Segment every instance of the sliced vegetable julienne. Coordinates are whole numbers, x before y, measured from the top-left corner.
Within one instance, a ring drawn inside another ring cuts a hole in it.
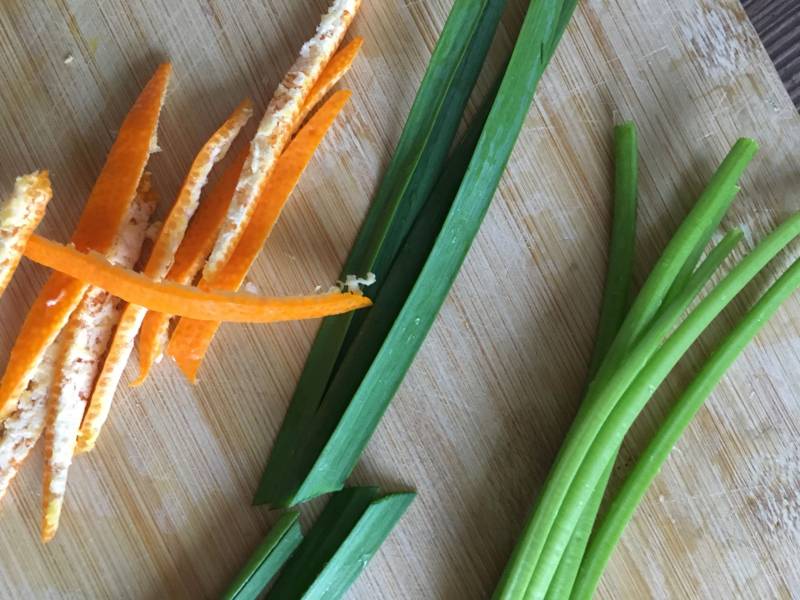
[[[0,439],[0,500],[2,499],[19,468],[39,439],[44,429],[47,409],[47,401],[52,385],[61,346],[59,337],[50,346],[37,366],[27,387],[20,397],[16,408],[3,423]]]
[[[31,233],[35,230],[45,213],[46,207],[53,195],[47,171],[38,171],[16,179],[12,195],[0,205],[0,296],[10,281],[22,255],[26,243]]]
[[[299,127],[314,109],[350,69],[364,42],[364,38],[359,36],[354,39],[336,53],[322,72],[318,80],[311,90],[304,106],[297,121]]]
[[[237,135],[252,115],[252,102],[247,98],[234,111],[216,132],[209,138],[195,158],[173,206],[160,231],[151,254],[143,271],[145,275],[152,278],[161,279],[166,276],[175,259],[175,255],[184,237],[190,220],[197,210],[201,192],[214,165],[224,158]]]
[[[72,239],[73,245],[82,250],[93,250],[104,253],[110,249],[143,177],[145,165],[155,145],[157,126],[171,71],[169,63],[159,67],[144,89],[126,117],[91,193]],[[46,283],[31,308],[12,349],[0,386],[0,421],[14,410],[17,400],[29,382],[36,367],[82,298],[88,286],[84,283],[55,273]]]
[[[213,281],[202,279],[199,285],[200,289],[208,290],[235,291],[239,289],[280,215],[282,210],[319,145],[350,97],[350,91],[342,90],[334,94],[312,117],[298,133],[282,155],[264,190],[253,217],[231,259],[222,269]],[[169,346],[169,352],[190,380],[195,381],[197,370],[219,324],[182,319],[176,328]]]
[[[313,319],[370,306],[371,300],[356,293],[334,293],[287,297],[265,297],[244,293],[206,291],[169,282],[157,282],[139,273],[112,265],[102,256],[96,253],[83,254],[73,248],[46,239],[34,234],[26,247],[25,255],[35,262],[61,272],[70,277],[104,289],[127,302],[142,306],[149,310],[164,312],[199,320],[213,320],[246,323],[270,323],[290,320]]]
[[[673,407],[615,496],[592,538],[579,573],[572,598],[590,599],[604,568],[627,524],[650,485],[692,419],[732,364],[787,298],[800,287],[800,260],[795,260],[791,267],[772,285],[717,348]]]
[[[90,286],[61,334],[61,349],[56,366],[52,390],[47,403],[43,481],[43,511],[41,537],[44,542],[50,541],[56,532],[66,489],[68,470],[71,463],[81,422],[111,337],[121,313],[120,301],[101,288]],[[107,256],[110,261],[123,267],[130,268],[138,261],[149,222],[157,203],[156,194],[150,189],[147,193],[138,195],[132,204],[111,250]]]
[[[210,193],[201,203],[176,254],[175,262],[166,279],[184,285],[191,283],[202,268],[223,222],[243,166],[247,158],[248,149],[244,149],[226,169]],[[139,378],[130,385],[136,386],[144,382],[154,364],[161,359],[169,340],[169,328],[172,315],[149,311],[143,320],[139,334],[139,353],[140,363]],[[336,53],[324,70],[311,92],[298,122],[300,126],[309,114],[332,88],[348,71],[363,44],[363,38],[358,37]]]
[[[219,235],[203,272],[207,279],[213,280],[220,269],[227,263],[253,215],[265,184],[274,170],[280,156],[296,128],[304,106],[313,87],[338,47],[360,5],[361,0],[333,0],[328,12],[323,17],[314,37],[303,46],[298,58],[278,87],[251,143],[251,149]]]

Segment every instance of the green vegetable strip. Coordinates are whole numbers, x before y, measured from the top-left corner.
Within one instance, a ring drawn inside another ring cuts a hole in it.
[[[487,140],[478,145],[475,154],[480,157],[470,163],[471,181],[479,180],[479,184],[461,188],[452,209],[409,299],[400,313],[358,390],[345,409],[337,403],[324,402],[315,421],[298,419],[294,444],[286,444],[282,455],[270,459],[276,466],[265,473],[256,498],[257,502],[269,501],[274,505],[289,505],[341,487],[352,469],[409,366],[442,303],[485,213],[527,110],[532,92],[544,66],[540,53],[542,48],[551,48],[553,44],[542,41],[546,35],[560,37],[562,30],[555,30],[553,19],[542,24],[546,30],[530,36],[535,25],[528,20],[526,43],[517,45],[514,77],[506,77],[501,88],[509,98],[502,102],[495,102],[493,125],[484,129]],[[309,428],[312,423],[315,431],[331,428],[333,433],[314,440]],[[309,446],[311,441],[324,444],[321,452],[309,453],[299,448]],[[567,5],[574,7],[574,1],[559,6],[560,27],[568,21],[563,11]],[[313,462],[309,467],[303,466],[310,455]],[[413,252],[419,252],[418,248],[407,246]],[[416,258],[404,259],[414,264]],[[540,51],[538,56],[533,54],[536,47]]]
[[[702,236],[709,218],[718,212],[728,197],[725,192],[732,187],[753,155],[757,146],[752,140],[739,140],[713,176],[709,185],[666,248],[633,304],[620,330],[587,393],[586,397],[552,469],[536,507],[510,560],[496,593],[496,598],[520,598],[527,588],[527,584],[537,565],[559,510],[571,483],[600,428],[618,400],[676,322],[693,298],[684,289],[678,299],[666,307],[640,340],[641,333],[661,307],[662,301],[683,265]],[[560,560],[563,548],[559,548],[557,555],[548,557],[549,562]],[[635,341],[637,346],[628,353],[627,348]],[[554,569],[555,565],[547,565],[546,570]],[[575,523],[570,525],[570,537]]]
[[[332,496],[322,513],[267,595],[267,600],[294,600],[298,598],[328,600],[334,600],[341,597],[360,573],[412,501],[415,495],[411,493],[391,494],[379,498],[377,488],[348,488]]]
[[[357,392],[352,399],[309,476],[295,497],[297,502],[340,487],[349,474],[405,374],[429,329],[453,282],[490,203],[525,118],[537,84],[546,65],[549,48],[556,32],[556,17],[560,16],[561,3],[554,0],[538,0],[531,5],[501,86],[466,174],[433,249],[413,289]]]
[[[617,394],[601,398],[602,404],[615,407],[608,416],[592,415],[599,430],[592,438],[584,437],[580,439],[581,444],[589,443],[559,511],[554,516],[555,523],[546,541],[546,552],[542,552],[527,592],[535,596],[545,594],[561,556],[590,495],[607,465],[621,443],[625,433],[653,393],[681,357],[707,326],[727,305],[734,296],[750,282],[769,261],[800,233],[800,212],[781,225],[731,271],[697,306],[651,359],[621,396]]]
[[[635,249],[636,218],[637,208],[638,150],[636,127],[631,121],[614,127],[614,141],[615,181],[612,227],[608,266],[604,296],[602,301],[599,325],[595,346],[589,369],[590,379],[593,378],[619,330],[626,315],[630,296]]]
[[[457,0],[452,9],[433,54],[389,168],[357,238],[343,272],[363,275],[373,267],[375,246],[381,239],[388,245],[394,238],[401,240],[407,235],[398,228],[389,229],[398,210],[410,221],[413,210],[418,210],[419,198],[424,198],[437,177],[443,160],[450,147],[464,106],[472,89],[482,61],[480,50],[488,45],[495,32],[490,23],[506,0],[483,1]],[[254,500],[256,504],[271,502],[279,506],[291,492],[292,484],[280,485],[298,476],[293,473],[293,457],[300,439],[305,439],[305,422],[315,414],[341,355],[353,316],[350,314],[324,319],[310,352],[262,479],[278,483],[269,494],[262,485]],[[406,209],[407,201],[414,206]],[[376,289],[383,285],[379,280]]]
[[[576,576],[597,515],[615,463],[619,448],[610,460],[584,510],[561,560],[548,592],[548,598],[555,600],[569,597]],[[728,233],[710,253],[697,269],[690,280],[683,286],[683,290],[689,290],[687,295],[695,295],[712,277],[743,237],[741,230],[737,229]]]
[[[492,0],[488,4],[473,36],[473,40],[466,52],[442,106],[441,113],[429,137],[430,141],[418,162],[417,169],[404,191],[404,196],[397,206],[385,236],[380,242],[370,268],[364,267],[346,272],[360,274],[370,270],[376,274],[376,283],[365,290],[366,294],[374,299],[381,289],[386,276],[410,230],[433,190],[445,165],[468,99],[483,65],[507,0]],[[340,360],[363,324],[367,312],[362,310],[362,314],[350,313],[352,320],[340,354]]]
[[[728,209],[722,210],[711,218],[705,230],[701,239],[693,249],[691,254],[684,264],[681,270],[664,300],[665,304],[675,297],[689,279],[712,236],[719,226]],[[733,186],[728,192],[729,196],[728,205],[731,203],[740,190],[739,186]]]
[[[579,574],[573,598],[591,598],[604,568],[630,519],[673,448],[701,406],[742,351],[774,314],[784,301],[800,287],[800,260],[796,260],[793,264],[762,297],[720,345],[676,403],[623,484],[592,539]]]
[[[303,539],[298,520],[299,512],[291,511],[283,515],[273,527],[229,588],[222,596],[223,600],[256,600],[265,588],[283,566]]]
[[[634,123],[628,122],[614,127],[614,202],[607,274],[600,314],[599,326],[589,370],[589,382],[593,378],[608,349],[616,336],[625,317],[631,290],[636,231],[638,164],[637,131]],[[611,474],[615,462],[611,461],[608,466],[582,516],[562,557],[546,598],[552,600],[560,600],[569,597],[573,585]]]

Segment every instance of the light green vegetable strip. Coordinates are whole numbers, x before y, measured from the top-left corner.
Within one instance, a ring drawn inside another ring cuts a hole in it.
[[[673,299],[686,283],[691,276],[702,254],[725,215],[728,210],[722,210],[710,219],[701,239],[696,245],[691,254],[684,264],[681,270],[667,295],[664,300],[664,305]],[[730,198],[727,204],[731,203],[740,190],[739,185],[732,187],[728,192]]]
[[[589,369],[589,381],[593,378],[597,369],[617,334],[626,314],[631,290],[636,233],[638,162],[637,134],[635,124],[630,121],[614,127],[614,202],[607,274],[596,341]],[[597,487],[594,495],[577,525],[569,544],[562,557],[547,596],[548,600],[560,600],[569,596],[594,524],[613,465],[612,461]]]
[[[522,598],[534,576],[551,530],[555,526],[558,512],[572,482],[594,439],[621,396],[661,343],[663,338],[674,325],[693,298],[683,291],[679,295],[681,302],[675,301],[665,308],[643,336],[642,332],[659,310],[664,298],[684,264],[701,238],[708,222],[728,201],[727,191],[733,186],[758,147],[754,141],[744,139],[737,142],[712,178],[707,188],[666,248],[641,290],[588,391],[585,399],[545,485],[537,506],[528,521],[495,593],[496,598],[511,599]],[[546,557],[545,577],[537,577],[536,586],[546,585],[539,595],[543,597],[564,549],[560,545]],[[635,340],[637,346],[627,354],[627,346]],[[574,529],[574,522],[569,525],[568,537]]]
[[[598,512],[614,465],[618,449],[608,464],[584,510],[561,560],[548,593],[548,598],[555,600],[568,597],[576,576]],[[695,296],[710,280],[743,237],[741,230],[737,229],[728,233],[709,254],[682,289],[685,293],[682,301],[679,295],[673,301],[681,304],[671,306],[670,310],[682,312],[686,307],[686,298]]]
[[[573,598],[589,600],[598,584],[604,568],[624,530],[650,485],[659,472],[671,451],[697,412],[728,369],[747,345],[774,314],[784,301],[800,287],[800,260],[796,260],[790,268],[777,280],[720,345],[673,407],[665,420],[639,459],[616,496],[591,541],[575,585]]]
[[[554,525],[548,535],[543,552],[531,579],[527,592],[533,597],[542,597],[546,592],[564,549],[587,502],[608,463],[612,459],[630,425],[668,373],[707,326],[727,305],[759,272],[769,261],[800,233],[800,212],[789,219],[764,240],[727,275],[697,306],[641,370],[637,369],[635,381],[621,390],[611,387],[600,400],[600,405],[614,407],[607,414],[599,413],[590,416],[591,430],[598,431],[594,436],[582,435],[579,439],[582,446],[587,445],[558,512],[554,516]],[[637,346],[652,343],[647,334]],[[627,360],[617,373],[625,371],[628,367]]]
[[[298,520],[299,512],[291,511],[285,514],[278,520],[229,588],[222,596],[222,600],[254,600],[260,597],[263,590],[283,566],[301,542],[303,538]]]

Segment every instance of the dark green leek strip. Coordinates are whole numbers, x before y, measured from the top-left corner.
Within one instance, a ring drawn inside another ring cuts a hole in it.
[[[661,310],[663,300],[686,261],[703,235],[708,221],[729,199],[728,191],[733,187],[757,149],[757,144],[747,138],[737,142],[712,178],[706,189],[667,246],[631,307],[592,384],[552,469],[534,511],[531,515],[496,592],[496,598],[522,598],[535,577],[535,587],[543,597],[565,547],[563,525],[557,518],[568,491],[597,434],[624,392],[660,345],[663,338],[679,319],[685,307],[679,311],[671,309],[681,304],[674,300],[665,310]],[[556,529],[559,542],[542,557],[552,531]],[[574,520],[568,523],[567,542],[574,529]],[[647,328],[658,313],[660,313],[651,326]],[[547,563],[540,567],[540,558]]]
[[[451,286],[488,208],[522,125],[535,90],[549,56],[550,43],[556,32],[556,22],[562,7],[560,1],[535,1],[528,12],[517,44],[489,116],[451,209],[420,275],[385,340],[310,473],[293,499],[297,502],[340,487],[348,476],[415,356]]]
[[[406,236],[411,223],[438,177],[497,24],[504,0],[456,0],[434,51],[390,165],[343,270],[343,277],[349,273],[362,275],[375,268],[375,262],[380,256],[382,266],[391,264],[395,250]],[[316,337],[261,481],[273,481],[267,492],[262,484],[254,502],[282,505],[291,493],[296,450],[305,437],[306,421],[315,414],[346,347],[345,343],[353,318],[351,314],[324,319]],[[376,294],[384,283],[381,274],[370,294]],[[382,246],[392,250],[380,252]]]
[[[267,600],[335,600],[342,597],[364,568],[416,496],[412,493],[402,493],[379,496],[378,488],[349,488],[333,495],[320,516],[267,595]]]
[[[301,542],[303,538],[298,519],[299,513],[294,510],[282,515],[256,550],[228,589],[222,596],[222,600],[254,600],[260,597],[264,589],[283,566]]]
[[[588,600],[592,596],[605,566],[631,517],[672,450],[695,415],[726,372],[746,347],[778,309],[800,286],[800,260],[796,260],[790,268],[777,280],[718,347],[686,390],[677,401],[618,492],[590,543],[575,586],[573,598]]]
[[[256,502],[269,502],[276,506],[290,505],[342,487],[414,357],[447,294],[495,191],[529,106],[532,95],[556,40],[561,35],[576,2],[547,1],[534,3],[523,26],[525,37],[521,35],[481,139],[468,163],[469,168],[444,225],[438,233],[429,229],[425,235],[437,239],[430,256],[403,257],[399,264],[417,266],[421,258],[424,267],[377,354],[364,354],[361,358],[369,367],[363,379],[345,374],[359,384],[352,399],[343,394],[344,402],[322,402],[316,420],[297,418],[293,434],[281,432],[285,441],[279,455],[277,442],[256,496]],[[393,267],[384,284],[400,285]],[[420,253],[420,248],[407,243],[401,253]],[[449,177],[458,178],[458,169],[451,169]],[[330,385],[331,394],[339,394],[336,385]],[[396,312],[396,306],[387,308],[388,313]],[[377,303],[369,312],[381,310]],[[402,296],[386,302],[402,301]],[[390,298],[379,291],[379,297]]]
[[[725,277],[697,306],[663,344],[620,395],[615,391],[612,397],[602,398],[602,404],[614,407],[606,417],[595,421],[601,426],[592,438],[555,517],[555,523],[545,543],[545,548],[527,587],[527,593],[535,597],[545,594],[561,556],[590,495],[607,465],[621,444],[625,434],[653,394],[679,360],[707,327],[739,292],[763,269],[770,260],[800,234],[800,213],[796,213],[772,232]],[[627,362],[618,371],[631,368]]]
[[[632,286],[632,276],[635,252],[638,178],[638,154],[637,131],[634,123],[628,122],[614,127],[614,200],[608,266],[597,336],[587,378],[592,379],[617,334],[626,314]],[[560,600],[569,597],[613,468],[612,461],[598,484],[592,497],[576,527],[568,546],[563,555],[547,595],[548,600]]]

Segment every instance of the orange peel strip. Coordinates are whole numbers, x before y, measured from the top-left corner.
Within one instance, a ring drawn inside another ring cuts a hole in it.
[[[248,226],[231,259],[212,282],[202,278],[199,284],[200,289],[208,290],[212,289],[233,292],[239,289],[279,217],[282,210],[319,145],[350,97],[350,91],[343,90],[335,93],[313,116],[294,138],[282,156],[276,169],[265,188],[253,218]],[[168,351],[190,380],[196,380],[196,374],[205,352],[218,326],[199,325],[197,321],[181,319],[171,339]],[[201,335],[192,328],[202,328],[205,333]]]
[[[156,130],[171,71],[169,63],[160,66],[143,90],[125,119],[87,202],[72,239],[74,246],[84,250],[89,249],[104,253],[110,249],[129,207],[135,196],[148,159],[155,146]],[[0,386],[0,421],[9,415],[47,349],[60,332],[87,289],[87,284],[55,273],[48,280],[31,307],[13,347]]]
[[[22,255],[28,239],[43,218],[47,205],[53,195],[47,171],[38,171],[17,178],[12,194],[7,200],[0,205],[0,294],[1,296],[11,279]]]
[[[304,106],[311,90],[337,49],[360,5],[361,0],[334,0],[312,39],[303,46],[297,59],[277,89],[251,143],[251,149],[219,235],[204,270],[204,275],[211,281],[229,260],[244,233],[262,195],[262,191],[275,168],[279,158],[296,128]]]
[[[350,293],[335,293],[304,296],[264,297],[251,294],[220,291],[207,291],[170,282],[159,282],[131,270],[112,265],[99,253],[84,254],[71,247],[51,241],[34,234],[29,240],[25,253],[26,257],[42,265],[58,271],[67,276],[106,290],[114,296],[147,309],[200,320],[223,321],[246,323],[265,323],[318,318],[339,314],[368,306],[372,303],[366,296]]]
[[[171,281],[185,285],[191,283],[199,272],[214,244],[215,239],[222,225],[248,152],[246,147],[225,170],[217,184],[201,203],[176,254],[175,262],[167,277]],[[147,378],[153,366],[163,355],[169,340],[169,328],[172,316],[162,313],[148,312],[141,325],[139,336],[139,376],[130,386],[140,386]],[[349,70],[363,45],[363,37],[357,37],[335,54],[312,89],[298,121],[301,125],[306,118]]]
[[[47,401],[44,453],[41,540],[47,542],[53,538],[57,530],[66,489],[68,473],[73,458],[78,433],[84,413],[114,329],[120,317],[120,301],[101,288],[90,287],[59,337],[61,349],[54,370],[52,390]],[[146,189],[132,203],[120,232],[107,256],[115,264],[131,267],[138,261],[150,218],[157,204],[157,198],[144,177]]]

